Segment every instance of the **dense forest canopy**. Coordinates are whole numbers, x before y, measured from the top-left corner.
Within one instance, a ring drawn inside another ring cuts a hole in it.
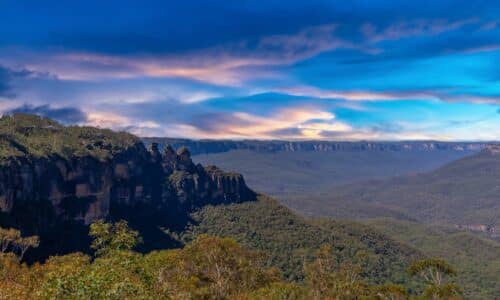
[[[0,254],[0,298],[5,299],[405,299],[409,297],[408,289],[403,286],[389,283],[382,285],[372,285],[362,278],[363,267],[361,263],[339,262],[331,246],[327,244],[320,246],[311,259],[304,260],[303,265],[305,277],[301,283],[285,281],[279,270],[265,265],[265,253],[244,248],[231,238],[219,238],[207,235],[200,235],[182,249],[156,251],[143,255],[132,250],[141,240],[138,232],[131,229],[125,221],[114,223],[96,222],[89,227],[93,241],[92,246],[96,251],[94,256],[78,253],[50,257],[46,262],[29,266],[20,262],[22,258],[9,251],[14,248],[7,246]],[[422,299],[460,299],[462,291],[450,279],[457,272],[443,260],[428,259],[414,262],[408,269],[409,274],[421,279],[425,287],[421,294]],[[0,240],[9,239],[7,230],[1,230]]]

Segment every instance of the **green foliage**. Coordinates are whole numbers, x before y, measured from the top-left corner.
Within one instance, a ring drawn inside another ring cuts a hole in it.
[[[454,270],[452,266],[442,259],[433,258],[431,259],[426,259],[415,262],[411,265],[408,271],[412,275],[418,275],[424,278],[428,284],[441,285],[443,281],[443,278],[445,275],[452,276],[456,275],[456,271]]]
[[[282,282],[276,282],[264,287],[259,289],[248,294],[247,296],[249,300],[290,300],[307,299],[307,289],[305,286],[294,283]]]
[[[432,284],[427,287],[423,295],[425,299],[450,299],[448,300],[462,299],[462,293],[457,285],[449,283],[448,284],[440,285],[436,285]]]
[[[155,260],[164,255],[157,277],[160,290],[166,292],[171,298],[189,298],[193,296],[197,298],[205,298],[226,299],[233,295],[243,294],[266,286],[281,279],[280,275],[276,270],[263,267],[262,260],[262,253],[247,250],[243,248],[233,240],[228,238],[218,238],[210,236],[201,235],[180,251],[161,252],[156,254]]]
[[[104,238],[105,242],[99,242],[100,249],[106,249],[106,255],[96,257],[93,261],[89,256],[79,253],[51,257],[43,264],[37,263],[29,267],[22,263],[11,253],[0,253],[0,299],[249,299],[385,299],[404,299],[407,295],[405,288],[398,285],[371,286],[367,280],[362,278],[363,264],[341,260],[335,247],[325,244],[308,259],[304,261],[305,280],[300,283],[286,282],[276,269],[267,266],[264,253],[244,248],[231,238],[221,238],[201,234],[182,249],[156,251],[145,255],[131,251],[133,244],[129,241],[141,239],[136,234],[132,234],[126,223],[122,221],[113,224],[100,222],[93,225],[93,239],[99,240]],[[421,296],[427,299],[459,299],[460,295],[456,287],[446,283],[441,285],[430,285]],[[444,262],[416,263],[416,272],[430,266],[450,273]],[[111,244],[120,246],[110,247]]]
[[[39,246],[39,237],[37,236],[22,237],[20,231],[12,228],[6,229],[0,228],[0,251],[3,253],[7,252],[9,249],[15,252],[19,255],[19,260],[22,260],[26,252],[30,248],[35,248]]]
[[[46,157],[52,155],[58,155],[65,158],[89,156],[102,160],[108,159],[117,153],[121,152],[141,141],[133,135],[123,132],[114,132],[110,130],[91,127],[69,126],[64,126],[52,120],[38,116],[23,114],[4,115],[0,120],[0,164],[5,163],[14,157]]]
[[[100,256],[106,255],[113,251],[124,250],[132,250],[137,244],[142,243],[142,239],[137,231],[130,229],[127,222],[123,220],[116,223],[107,223],[100,221],[91,224],[89,235],[94,238],[91,247],[96,250],[96,254]]]
[[[472,233],[462,232],[446,227],[426,225],[414,222],[410,222],[391,219],[376,219],[366,223],[376,228],[395,239],[399,240],[415,248],[420,250],[428,257],[440,257],[445,259],[456,269],[458,273],[455,280],[464,290],[464,296],[468,299],[494,299],[496,295],[500,295],[500,285],[498,285],[498,278],[500,278],[500,243],[480,237]]]
[[[151,299],[150,293],[143,281],[142,256],[133,252],[116,250],[105,257],[99,257],[90,264],[87,257],[79,254],[53,259],[42,266],[40,270],[44,274],[42,279],[41,286],[36,295],[43,299]]]
[[[313,258],[318,247],[323,244],[332,244],[336,255],[340,262],[347,261],[362,264],[363,268],[362,276],[374,283],[383,283],[389,280],[399,283],[404,283],[410,280],[406,270],[408,264],[421,256],[419,252],[393,240],[368,227],[352,222],[326,221],[311,221],[298,216],[275,201],[264,196],[259,196],[257,201],[226,205],[206,206],[192,214],[193,222],[185,231],[180,233],[182,241],[189,242],[200,234],[208,234],[218,236],[228,236],[250,248],[266,252],[268,255],[266,261],[267,265],[276,267],[281,270],[287,279],[301,281],[306,277],[303,271],[304,260],[309,260]]]
[[[4,253],[5,252],[18,240],[22,237],[21,236],[20,231],[12,228],[6,229],[0,228],[0,251]]]
[[[317,251],[315,261],[305,264],[306,279],[310,289],[310,297],[317,299],[326,297],[333,299],[354,299],[368,293],[367,286],[361,279],[360,275],[362,271],[360,265],[353,264],[349,262],[338,263],[332,252],[332,247],[329,245],[324,245]]]
[[[457,299],[461,298],[461,292],[459,288],[456,284],[445,282],[447,276],[455,276],[457,273],[453,267],[445,261],[441,259],[432,258],[418,261],[415,262],[409,267],[408,272],[412,275],[421,277],[426,282],[427,286],[424,292],[424,297],[427,299]]]
[[[406,288],[400,285],[390,283],[385,285],[375,286],[371,287],[370,296],[368,299],[379,300],[403,300],[408,298],[408,292]]]

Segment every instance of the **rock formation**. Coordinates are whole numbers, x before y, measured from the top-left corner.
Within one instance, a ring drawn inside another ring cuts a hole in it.
[[[156,144],[152,144],[148,152],[142,143],[138,143],[105,161],[88,156],[69,159],[56,155],[41,158],[21,157],[12,158],[0,167],[0,211],[20,226],[30,225],[29,231],[36,233],[50,229],[51,225],[64,221],[71,221],[89,224],[99,219],[118,216],[124,209],[138,211],[146,208],[156,211],[185,212],[207,204],[234,202],[253,199],[254,194],[246,185],[242,176],[238,174],[227,173],[213,166],[205,168],[192,162],[189,151],[182,147],[176,154],[171,147],[166,147],[161,154]]]

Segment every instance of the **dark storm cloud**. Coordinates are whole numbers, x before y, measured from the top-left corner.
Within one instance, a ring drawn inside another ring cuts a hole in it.
[[[81,123],[86,122],[87,118],[86,114],[79,109],[78,108],[70,107],[54,108],[49,105],[34,106],[26,104],[10,111],[7,113],[22,113],[33,114],[42,116],[57,120],[65,124],[70,124]]]

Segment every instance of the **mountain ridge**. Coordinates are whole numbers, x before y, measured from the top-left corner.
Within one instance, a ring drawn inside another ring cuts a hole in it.
[[[371,213],[365,209],[369,213],[365,216],[355,216],[356,212],[341,211],[337,208],[347,205],[354,207],[369,207],[382,209],[408,215],[421,222],[439,223],[459,227],[470,225],[483,225],[487,228],[493,228],[490,233],[497,234],[496,229],[500,221],[498,197],[499,186],[497,180],[500,170],[500,155],[496,152],[497,146],[485,149],[479,153],[456,160],[429,172],[388,178],[365,181],[338,186],[331,190],[331,194],[321,202],[316,202],[315,212],[331,216],[346,218],[353,218],[394,217],[394,215]],[[329,208],[336,207],[335,211]]]
[[[77,235],[64,242],[72,233],[86,230],[87,225],[101,219],[126,219],[135,220],[138,226],[143,226],[144,220],[161,224],[172,226],[183,226],[190,211],[203,205],[254,200],[256,194],[248,188],[241,174],[223,171],[213,166],[204,167],[200,164],[194,164],[187,148],[174,149],[167,146],[162,153],[154,143],[149,150],[135,136],[89,127],[63,126],[51,120],[34,116],[17,114],[0,118],[0,132],[8,133],[9,138],[0,149],[0,225],[18,228],[25,234],[42,236],[41,252],[51,253],[50,248],[80,247]],[[65,238],[55,238],[59,229]],[[44,244],[52,239],[53,245]],[[56,243],[68,244],[61,246]]]
[[[159,144],[160,148],[168,144],[174,147],[188,147],[193,155],[226,152],[232,150],[247,150],[261,152],[293,152],[302,151],[306,152],[310,151],[317,152],[354,151],[437,151],[441,150],[454,151],[463,151],[472,152],[479,151],[496,142],[453,142],[431,141],[324,141],[320,140],[300,141],[270,140],[197,140],[173,138],[143,137],[142,139],[146,144],[155,143]]]

